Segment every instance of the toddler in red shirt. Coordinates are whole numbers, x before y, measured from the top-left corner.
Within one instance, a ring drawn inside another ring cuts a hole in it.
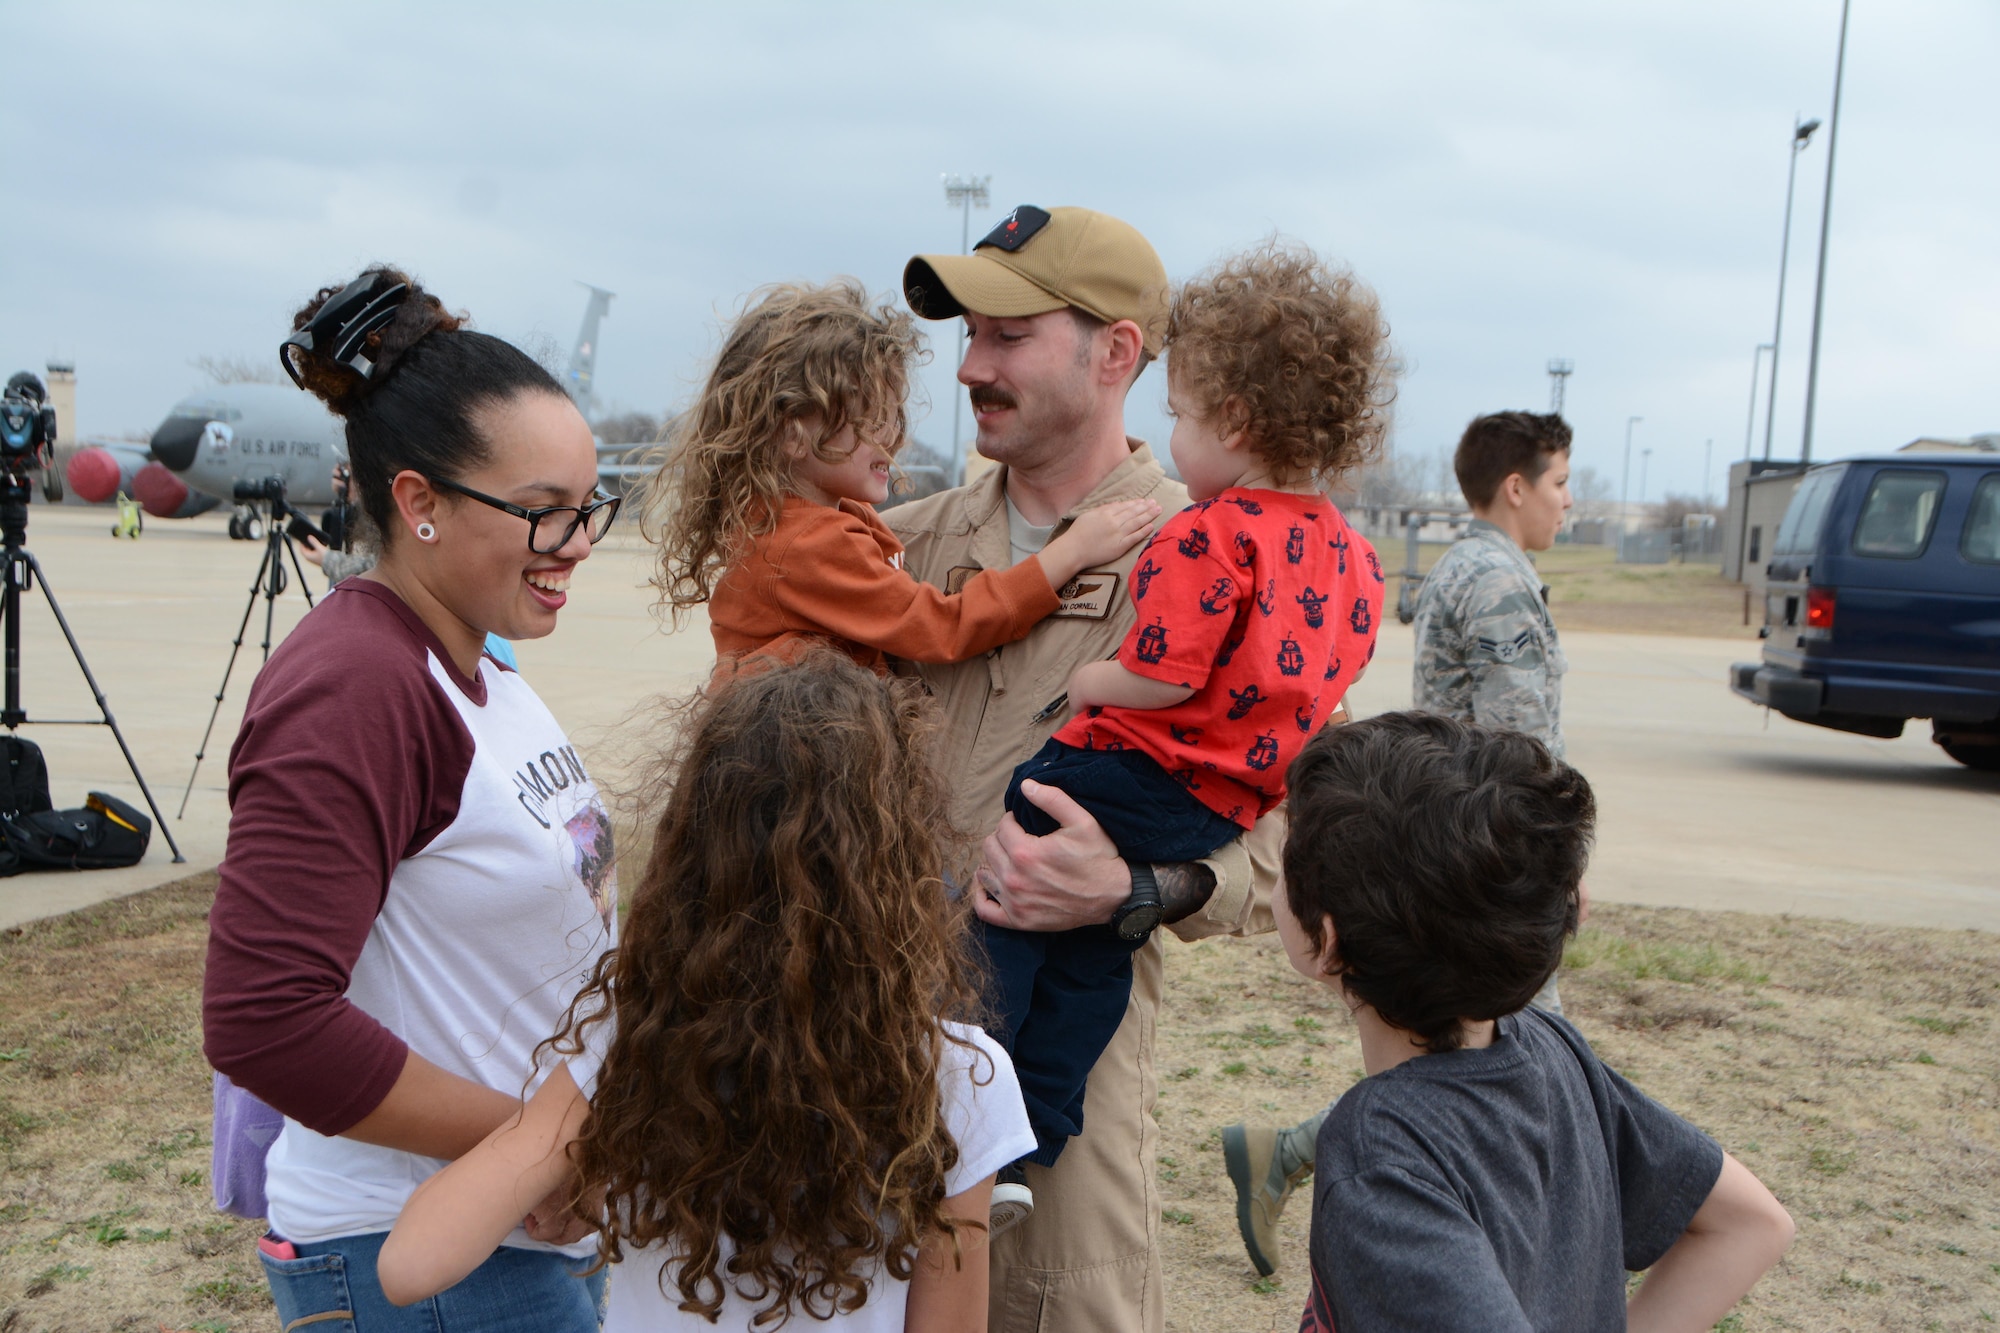
[[[1006,807],[1030,834],[1053,833],[1057,823],[1021,793],[1028,781],[1060,789],[1091,813],[1128,861],[1139,864],[1196,861],[1246,830],[1285,799],[1285,771],[1372,657],[1385,588],[1379,560],[1323,492],[1378,448],[1393,387],[1386,327],[1371,291],[1303,248],[1272,243],[1222,264],[1176,293],[1167,340],[1171,452],[1194,504],[1167,522],[1138,561],[1130,583],[1136,622],[1115,658],[1078,667],[1069,680],[1070,721],[1012,777]],[[1039,1147],[1025,1160],[1051,1166],[1081,1124],[1085,1079],[1124,1016],[1130,988],[1130,956],[1148,937],[1153,921],[1115,923],[1054,934],[986,927],[999,1037],[1015,1059]]]

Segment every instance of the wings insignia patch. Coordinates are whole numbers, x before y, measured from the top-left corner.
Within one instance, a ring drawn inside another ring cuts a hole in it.
[[[1120,582],[1119,574],[1102,571],[1086,571],[1072,579],[1058,591],[1059,607],[1053,617],[1103,620],[1109,616],[1115,605]]]

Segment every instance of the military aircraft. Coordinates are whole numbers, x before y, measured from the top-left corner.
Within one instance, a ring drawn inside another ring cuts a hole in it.
[[[194,393],[175,405],[146,445],[101,442],[78,449],[64,469],[70,489],[87,502],[106,503],[122,492],[138,501],[149,516],[187,519],[227,503],[235,507],[228,528],[231,538],[260,540],[265,519],[257,503],[236,500],[236,485],[282,478],[289,503],[307,511],[334,504],[332,470],[346,455],[343,425],[315,398],[288,384],[234,383]],[[588,286],[591,294],[563,384],[588,421],[595,417],[594,373],[599,327],[614,293]],[[631,460],[637,446],[598,442],[600,482],[620,491],[647,469]]]

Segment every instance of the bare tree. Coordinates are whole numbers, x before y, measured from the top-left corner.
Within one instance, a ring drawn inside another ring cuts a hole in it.
[[[1433,503],[1454,506],[1465,503],[1455,470],[1453,452],[1439,448],[1427,456],[1428,483],[1426,487],[1426,498]]]
[[[948,460],[932,448],[912,438],[910,442],[897,456],[895,465],[898,475],[887,499],[881,507],[886,509],[907,501],[922,498],[947,489],[951,483],[948,474]]]
[[[636,445],[657,443],[662,437],[663,419],[640,410],[601,416],[595,424],[595,433],[601,441],[607,444],[629,444]]]
[[[1590,466],[1573,469],[1570,481],[1570,488],[1577,518],[1587,520],[1598,519],[1608,516],[1613,494],[1613,488],[1608,478]]]
[[[1670,492],[1664,498],[1660,506],[1661,526],[1670,531],[1681,529],[1689,516],[1706,515],[1717,518],[1721,517],[1718,510],[1705,499],[1694,495]]]
[[[1423,489],[1423,459],[1387,450],[1381,457],[1352,475],[1344,489],[1350,489],[1358,504],[1365,508],[1396,508],[1417,502]]]
[[[202,355],[191,359],[190,365],[206,374],[215,385],[227,385],[247,383],[264,384],[279,384],[285,382],[279,366],[273,361],[268,364],[263,360],[237,356]]]

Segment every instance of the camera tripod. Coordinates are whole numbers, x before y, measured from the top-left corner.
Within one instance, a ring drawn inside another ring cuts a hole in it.
[[[23,725],[102,725],[110,729],[171,851],[173,864],[185,862],[124,737],[35,556],[25,548],[30,484],[26,476],[8,467],[0,476],[0,561],[4,561],[4,585],[0,587],[0,620],[4,620],[4,707],[0,707],[0,723],[10,734]],[[21,704],[21,594],[38,583],[100,711],[100,719],[31,719]]]
[[[290,578],[284,566],[287,556],[310,611],[315,604],[286,520],[293,512],[283,496],[282,484],[263,492],[270,505],[269,521],[265,525],[264,550],[228,660],[212,711],[193,765],[177,818],[184,818],[186,806],[215,725],[258,598],[261,594],[266,604],[261,647],[262,661],[268,661],[272,645],[276,599],[286,591]],[[271,483],[257,483],[266,488]]]

